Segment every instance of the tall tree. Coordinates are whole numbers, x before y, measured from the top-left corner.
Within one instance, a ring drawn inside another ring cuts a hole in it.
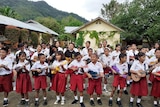
[[[69,16],[62,18],[61,23],[62,25],[67,26],[79,26],[83,25],[83,22],[80,21],[72,16]]]

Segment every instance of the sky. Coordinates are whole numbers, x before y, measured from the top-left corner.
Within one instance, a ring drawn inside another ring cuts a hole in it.
[[[91,20],[96,18],[100,16],[101,16],[100,11],[102,7],[102,4],[105,4],[110,2],[112,0],[42,0],[45,1],[50,5],[55,8],[59,10],[65,11],[71,13],[71,12],[77,14],[82,17],[90,21]],[[125,1],[126,0],[116,0],[121,3]],[[42,1],[40,0],[29,0],[32,1]]]

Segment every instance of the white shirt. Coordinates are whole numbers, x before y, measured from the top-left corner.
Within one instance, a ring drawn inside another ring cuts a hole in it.
[[[104,53],[104,49],[102,48],[98,48],[97,51],[97,55],[99,56]]]
[[[79,63],[77,60],[73,60],[69,65],[68,68],[70,68],[74,66],[79,68],[77,72],[74,73],[79,74],[83,74],[82,70],[83,69],[78,67],[84,67],[86,65],[84,61],[81,60]],[[83,70],[85,71],[85,67]]]
[[[38,57],[38,54],[40,54],[38,52],[36,52],[31,56],[31,60],[34,60],[35,57]],[[41,53],[41,52],[40,53]]]
[[[112,52],[111,55],[113,61],[120,55],[120,51],[117,52],[116,50]]]
[[[59,72],[63,73],[64,71],[60,65],[64,63],[64,61],[58,62],[60,61],[55,60],[52,64],[53,69],[54,68],[59,67],[60,68]],[[62,66],[66,69],[67,69],[67,63]]]
[[[119,70],[118,73],[122,75],[122,74],[127,73],[128,73],[128,64],[127,63],[119,64],[121,63],[117,63],[112,66],[116,66],[118,69]]]
[[[44,64],[41,64],[40,61],[36,61],[38,62],[35,62],[31,68],[31,70],[38,69],[43,69],[47,67],[48,67],[48,65],[45,61]],[[43,70],[41,74],[38,75],[46,75],[46,71],[48,70]]]
[[[62,51],[63,53],[63,49],[60,47],[56,48],[59,50],[57,51]]]
[[[20,62],[19,60],[18,64],[15,64],[13,68],[14,69],[16,69],[18,67],[26,66],[26,68],[29,72],[30,70],[30,64],[26,59],[24,62]],[[26,72],[23,70],[22,70],[22,71]]]
[[[7,58],[9,58],[13,64],[15,56],[14,53],[11,53],[7,55]]]
[[[42,49],[41,53],[43,53],[47,58],[49,55],[49,49],[47,48],[43,49]]]
[[[110,67],[111,67],[112,59],[112,57],[108,55],[107,57],[104,53],[99,59],[102,63]]]
[[[148,63],[147,65],[144,61],[144,63],[140,63],[139,60],[135,60],[132,65],[130,69],[131,70],[136,71],[136,72],[140,70],[143,70],[144,71],[148,69]]]
[[[7,70],[3,68],[0,68],[0,75],[2,75],[11,74],[12,72],[12,61],[8,58],[7,57],[3,59],[0,58],[0,66],[2,64],[8,67],[10,70]]]
[[[82,51],[82,56],[88,55],[88,49],[87,48],[83,48]]]
[[[155,69],[153,69],[152,73],[160,72],[160,66],[156,67]]]
[[[87,71],[89,72],[90,71],[96,72],[99,76],[99,74],[104,72],[102,64],[100,62],[96,62],[96,64],[93,64],[91,61],[88,65]],[[99,78],[98,76],[97,78]]]

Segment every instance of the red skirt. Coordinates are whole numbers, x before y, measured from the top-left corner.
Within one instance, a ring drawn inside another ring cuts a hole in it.
[[[108,74],[111,70],[110,67],[106,67],[105,69],[104,67],[104,74]]]
[[[158,97],[160,98],[160,81],[155,78],[152,82],[151,96]]]
[[[95,91],[97,95],[101,95],[102,93],[102,87],[101,82],[102,84],[102,78],[98,78],[100,79],[89,79],[88,82],[88,86],[89,84],[87,91],[88,94],[91,95],[95,92],[93,91]]]
[[[130,93],[136,96],[147,96],[148,94],[148,88],[147,81],[146,77],[142,77],[144,78],[141,78],[141,80],[137,82],[134,82],[134,80],[131,86]]]
[[[64,93],[66,90],[66,83],[67,81],[66,80],[65,73],[58,73],[56,74],[55,75],[53,79],[52,77],[52,84],[51,89],[59,93]]]
[[[47,87],[47,83],[46,76],[44,75],[42,76],[35,76],[34,79],[34,86],[35,90],[44,89],[48,88]]]
[[[74,74],[71,74],[70,81],[70,86],[71,84],[70,88],[72,91],[76,91],[78,87],[78,91],[81,92],[83,91],[83,88],[84,76],[79,74],[78,75]]]
[[[12,74],[8,74],[10,75],[0,76],[0,92],[11,92],[13,90],[12,81]]]
[[[151,73],[150,72],[149,79],[152,83],[154,80],[154,75]]]
[[[115,87],[118,87],[119,84],[121,89],[125,87],[126,85],[126,79],[122,77],[121,77],[118,75],[114,75],[114,79],[112,84],[114,88]]]
[[[32,90],[32,86],[30,77],[28,73],[22,73],[20,74],[19,74],[16,80],[16,92],[19,93],[25,93],[33,91]]]

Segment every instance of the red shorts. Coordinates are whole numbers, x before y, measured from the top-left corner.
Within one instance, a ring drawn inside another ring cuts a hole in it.
[[[106,67],[105,69],[104,67],[104,74],[108,74],[111,70],[110,67]]]
[[[0,76],[0,92],[11,92],[13,90],[12,83],[12,74],[10,74],[8,75]]]
[[[131,86],[130,92],[132,95],[139,96],[147,96],[148,94],[148,86],[146,77],[144,77],[139,80],[141,81],[135,82],[133,81],[132,85]]]
[[[159,90],[160,85],[160,81],[155,78],[152,82],[151,96],[157,97],[160,98],[160,88]]]
[[[102,93],[102,87],[101,82],[102,84],[102,78],[98,78],[100,79],[89,79],[88,82],[88,86],[89,84],[88,88],[87,93],[91,95],[95,92],[94,91],[98,94],[96,95],[101,95]]]
[[[76,91],[78,87],[78,91],[81,92],[83,91],[83,86],[84,76],[79,74],[80,75],[72,74],[71,73],[70,82],[70,88],[72,91]]]
[[[66,80],[65,73],[58,73],[56,74],[55,75],[53,79],[52,77],[52,85],[51,89],[59,93],[64,93],[66,90]]]
[[[33,91],[32,90],[32,86],[30,77],[28,73],[22,73],[20,74],[19,74],[16,80],[16,92],[19,93],[25,93]]]
[[[34,77],[34,86],[35,90],[44,89],[48,88],[47,87],[47,82],[45,74],[44,76],[38,76]]]
[[[125,87],[126,85],[126,79],[122,77],[121,77],[118,75],[114,75],[114,79],[112,84],[114,88],[115,87],[118,87],[119,84],[121,89]]]

